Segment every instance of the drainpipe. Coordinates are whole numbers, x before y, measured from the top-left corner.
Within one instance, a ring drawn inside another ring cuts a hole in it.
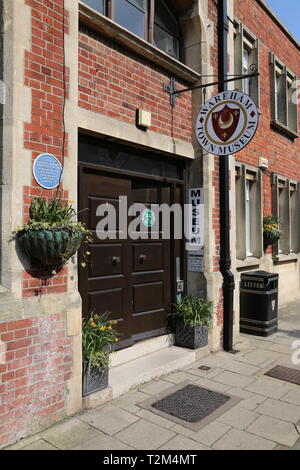
[[[235,285],[233,273],[231,271],[230,237],[230,227],[229,170],[229,156],[221,156],[219,162],[220,201],[220,268],[223,278],[223,346],[225,351],[233,351],[233,297]],[[227,0],[218,0],[218,59],[219,91],[220,93],[228,89],[227,83],[222,82],[227,78],[228,64],[228,29]]]

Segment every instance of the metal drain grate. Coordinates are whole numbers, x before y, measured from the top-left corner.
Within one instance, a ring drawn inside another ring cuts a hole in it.
[[[298,385],[300,385],[300,370],[298,370],[282,366],[277,366],[265,373],[265,375],[274,378],[284,381],[292,383]]]
[[[210,371],[211,369],[211,367],[206,366],[202,365],[197,369],[204,371]]]
[[[194,423],[198,422],[209,415],[229,401],[230,397],[219,393],[190,384],[152,404],[152,407],[170,415],[190,423]]]

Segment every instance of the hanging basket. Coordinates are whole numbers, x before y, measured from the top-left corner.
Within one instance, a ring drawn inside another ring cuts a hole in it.
[[[267,247],[271,245],[274,245],[280,238],[280,232],[279,232],[268,230],[269,231],[264,231],[263,238],[264,236],[264,246]]]
[[[17,242],[20,248],[35,267],[42,267],[48,272],[53,272],[61,269],[66,262],[77,252],[81,245],[82,241],[82,232],[78,230],[72,232],[60,227],[56,227],[49,230],[44,229],[34,230],[28,230],[19,232],[16,237]]]

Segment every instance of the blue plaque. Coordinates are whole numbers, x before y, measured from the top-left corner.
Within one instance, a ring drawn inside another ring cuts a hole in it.
[[[62,174],[62,167],[60,163],[57,158],[50,154],[45,153],[40,155],[34,160],[33,169],[33,174],[36,181],[39,185],[45,189],[50,190],[56,188],[59,184],[61,180]]]

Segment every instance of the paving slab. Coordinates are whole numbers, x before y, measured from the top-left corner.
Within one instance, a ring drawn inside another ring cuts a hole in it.
[[[256,412],[261,414],[266,415],[296,424],[300,418],[300,406],[299,406],[293,404],[285,403],[281,401],[273,399],[266,399],[256,410]]]
[[[197,376],[196,378],[194,375],[187,372],[179,371],[180,372],[176,372],[164,377],[164,380],[171,382],[169,383],[177,384],[188,380],[193,382],[193,381],[197,380]]]
[[[179,425],[175,425],[171,430],[177,433],[181,436],[185,436],[190,438],[206,446],[211,446],[221,437],[227,432],[231,429],[230,426],[220,422],[215,421],[202,428],[200,431],[196,432],[189,429],[183,426]]]
[[[224,436],[213,445],[213,448],[219,450],[271,450],[276,447],[276,443],[266,439],[262,438],[241,430],[231,429],[233,430],[228,431]]]
[[[54,450],[58,450],[58,448],[54,446],[42,439],[40,439],[22,448],[22,450],[28,450],[32,451],[34,450],[43,451]]]
[[[145,401],[148,397],[149,399],[149,395],[139,391],[134,391],[133,393],[129,393],[121,398],[113,400],[113,405],[123,409],[129,412],[134,413],[138,412],[140,410],[139,403]]]
[[[234,387],[227,390],[227,392],[228,394],[239,397],[239,398],[244,399],[244,400],[249,398],[253,396],[254,395],[252,392],[246,391],[241,388],[237,387]]]
[[[225,393],[230,387],[229,385],[226,385],[219,382],[215,382],[215,381],[204,378],[201,377],[196,380],[195,384],[201,387],[204,387],[221,393]]]
[[[256,374],[260,369],[255,366],[239,362],[241,361],[231,359],[233,357],[229,354],[225,357],[215,354],[204,359],[201,364],[213,367],[219,367],[226,370],[244,375],[248,375],[250,376]],[[227,358],[229,355],[231,358]]]
[[[93,438],[93,439],[84,442],[73,449],[74,450],[112,450],[110,451],[117,450],[134,450],[134,448],[129,446],[118,440],[112,437],[99,432],[99,436]]]
[[[142,409],[137,412],[137,414],[139,417],[158,425],[167,428],[171,428],[175,425],[174,421],[169,420],[157,414],[145,409]]]
[[[199,365],[197,368],[192,368],[187,371],[190,374],[194,375],[208,379],[213,379],[215,376],[224,371],[224,369],[216,367],[213,368],[207,371],[199,369]]]
[[[160,450],[173,450],[177,451],[184,450],[193,450],[197,451],[206,450],[212,450],[208,447],[206,447],[197,442],[183,436],[176,436],[158,449]]]
[[[80,418],[81,420],[106,433],[106,434],[113,435],[123,429],[127,427],[139,419],[139,417],[135,415],[113,405],[108,405],[103,407],[98,410],[97,409],[83,414]]]
[[[291,354],[292,351],[290,346],[284,345],[282,344],[272,343],[270,344],[266,344],[266,349],[269,349],[270,351],[274,351],[278,352],[282,354]]]
[[[246,376],[239,374],[227,371],[225,371],[215,376],[213,380],[224,384],[233,387],[237,387],[241,388],[245,387],[255,381],[256,379],[253,377]]]
[[[248,432],[271,440],[280,444],[290,447],[292,447],[298,439],[299,435],[295,428],[294,424],[274,418],[267,416],[260,416],[255,422],[250,425],[247,429]]]
[[[140,391],[149,395],[154,395],[159,394],[172,387],[172,385],[170,382],[163,380],[159,380],[157,381],[151,382],[151,383],[147,385],[140,388]]]
[[[173,437],[175,437],[175,433],[170,430],[149,422],[145,420],[141,419],[141,420],[133,424],[124,430],[120,432],[113,437],[120,440],[126,444],[135,448],[139,450],[153,450],[157,449],[169,441]]]
[[[299,405],[300,407],[300,387],[296,387],[292,390],[291,390],[281,398],[282,401],[297,405]]]
[[[227,412],[220,417],[216,420],[233,427],[242,430],[246,429],[249,425],[257,419],[259,415],[249,410],[237,406]]]
[[[20,450],[25,447],[28,446],[41,439],[41,435],[38,434],[25,438],[22,439],[16,443],[12,445],[7,447],[5,450]]]
[[[239,406],[240,406],[251,411],[253,411],[266,400],[267,400],[267,397],[261,395],[253,394],[252,396],[243,400],[242,399],[238,405]]]
[[[95,437],[98,435],[98,431],[84,422],[77,418],[73,418],[60,424],[56,425],[44,432],[40,433],[41,437],[53,446],[63,450],[70,450],[74,448],[78,445]]]
[[[271,398],[279,399],[285,395],[290,390],[286,383],[267,378],[260,378],[254,382],[249,385],[245,387],[246,390]]]
[[[255,366],[259,366],[267,361],[275,361],[280,357],[282,353],[259,348],[238,358],[239,361],[254,365]]]

